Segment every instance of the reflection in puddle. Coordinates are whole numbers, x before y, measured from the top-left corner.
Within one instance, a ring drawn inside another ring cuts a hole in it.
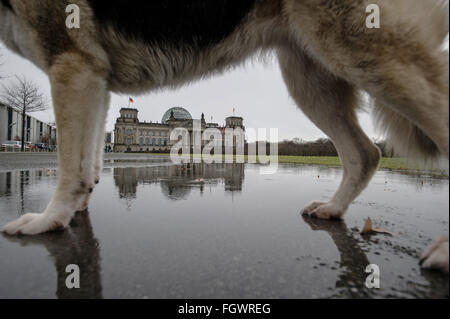
[[[36,187],[36,184],[41,182],[44,177],[48,177],[52,179],[50,182],[52,184],[56,183],[56,179],[52,178],[55,174],[53,170],[51,174],[49,174],[49,170],[42,169],[35,169],[35,170],[0,172],[0,198],[10,198],[17,197],[17,203],[15,211],[17,211],[18,215],[22,215],[31,208],[35,210],[36,206],[39,208],[45,208],[48,203],[46,199],[43,200],[41,196],[31,196],[28,192],[31,188]]]
[[[186,199],[192,188],[199,188],[202,193],[206,185],[217,185],[223,181],[225,186],[225,191],[241,191],[244,178],[244,164],[188,164],[181,166],[166,166],[114,168],[114,181],[119,190],[120,198],[135,198],[138,184],[151,184],[156,183],[160,184],[163,194],[168,198],[174,200]]]
[[[31,237],[14,237],[0,236],[0,254],[9,258],[0,258],[0,297],[39,298],[57,297],[62,298],[295,298],[322,297],[359,298],[384,297],[448,297],[448,280],[435,273],[422,272],[417,264],[417,256],[436,234],[448,233],[448,179],[436,179],[420,175],[408,175],[385,171],[378,172],[370,186],[354,204],[343,222],[331,222],[301,217],[300,208],[313,199],[328,199],[340,181],[342,170],[332,168],[280,165],[278,173],[270,176],[260,175],[258,165],[230,164],[197,164],[178,166],[159,161],[123,167],[124,163],[112,163],[103,171],[102,180],[94,194],[89,212],[77,213],[68,230]],[[46,206],[57,183],[56,172],[43,169],[0,172],[0,225],[25,213],[42,211]],[[359,230],[368,216],[399,235],[394,237],[379,235],[367,239],[360,237]],[[368,290],[364,285],[367,275],[364,270],[371,262],[380,266],[382,290]],[[65,285],[68,264],[78,264],[81,271],[81,289],[69,290]]]
[[[63,231],[48,233],[37,236],[25,236],[21,237],[7,236],[3,237],[13,243],[18,243],[22,246],[42,246],[46,248],[49,256],[53,261],[56,269],[57,281],[56,297],[62,299],[94,299],[103,298],[102,293],[99,244],[97,240],[94,236],[88,212],[78,212],[71,222],[70,229]],[[66,267],[72,264],[78,265],[80,272],[80,289],[68,289],[66,285],[66,279],[69,274],[66,271]]]
[[[336,288],[342,288],[346,290],[346,296],[354,298],[366,298],[371,295],[370,290],[366,289],[364,285],[367,275],[365,272],[366,267],[370,264],[367,256],[361,248],[357,239],[355,239],[352,233],[347,227],[344,221],[332,221],[320,220],[313,218],[303,216],[304,221],[310,226],[313,231],[323,231],[329,234],[338,250],[340,255],[340,260],[339,267],[343,270],[336,284]]]

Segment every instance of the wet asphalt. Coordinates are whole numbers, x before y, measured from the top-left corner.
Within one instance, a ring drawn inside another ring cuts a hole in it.
[[[78,212],[67,230],[30,237],[0,236],[0,298],[448,298],[448,276],[432,271],[422,270],[418,264],[419,255],[434,237],[448,233],[449,179],[394,171],[379,171],[365,192],[354,202],[342,222],[319,221],[301,216],[300,209],[312,200],[328,200],[338,186],[342,175],[342,169],[317,166],[280,165],[276,174],[262,176],[259,165],[243,164],[215,164],[173,165],[166,156],[122,154],[107,154],[101,181],[94,193],[88,212]],[[0,225],[27,213],[44,211],[57,184],[57,159],[55,154],[0,154]],[[72,264],[79,265],[81,289],[68,289],[66,267]],[[360,231],[369,216],[378,227],[387,229],[394,234],[361,235]],[[366,287],[368,265],[377,265],[380,271],[380,289]]]

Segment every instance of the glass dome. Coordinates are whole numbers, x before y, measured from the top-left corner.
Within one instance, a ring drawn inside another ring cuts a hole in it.
[[[170,118],[172,111],[176,120],[191,120],[192,118],[191,114],[185,109],[181,107],[173,107],[166,111],[167,112],[163,115],[161,123],[166,124]]]

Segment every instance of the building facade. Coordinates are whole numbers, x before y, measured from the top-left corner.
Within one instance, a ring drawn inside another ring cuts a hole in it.
[[[193,145],[193,134],[194,120],[189,112],[185,109],[181,107],[173,107],[164,114],[160,123],[146,122],[140,122],[138,116],[138,110],[133,108],[122,108],[120,111],[120,116],[116,121],[114,133],[114,152],[170,152],[171,147],[178,141],[171,141],[170,138],[172,131],[177,128],[184,128],[189,132],[191,145]],[[202,133],[205,129],[212,128],[216,128],[222,131],[226,128],[240,128],[244,131],[243,118],[239,117],[228,117],[225,121],[225,127],[221,127],[216,123],[206,123],[203,113],[200,120]]]
[[[0,104],[0,143],[17,140],[17,141],[21,141],[22,135],[22,113],[6,105]],[[56,145],[56,128],[55,126],[41,121],[27,114],[25,120],[25,142],[36,144],[39,143],[44,143],[50,145]]]

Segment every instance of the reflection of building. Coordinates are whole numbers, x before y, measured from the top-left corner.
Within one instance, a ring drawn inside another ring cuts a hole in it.
[[[138,110],[130,108],[121,108],[120,115],[116,122],[114,134],[114,152],[168,152],[171,146],[178,141],[170,141],[170,134],[176,128],[186,128],[190,135],[190,144],[193,145],[193,131],[194,121],[191,115],[186,109],[179,107],[175,107],[170,109],[163,115],[161,123],[147,122],[140,122],[138,118]],[[226,124],[225,128],[240,128],[244,130],[243,122],[243,118],[234,116],[226,119]],[[205,129],[212,128],[216,128],[223,131],[224,127],[220,127],[217,123],[206,123],[203,113],[200,120],[202,133]]]
[[[6,141],[21,140],[22,134],[22,114],[18,111],[10,107],[4,105],[0,103],[0,144]],[[33,117],[26,115],[25,118],[25,141],[32,143],[44,143],[52,145],[56,145],[56,129],[53,125],[47,124]]]
[[[22,214],[26,211],[34,211],[40,208],[45,208],[48,203],[46,198],[41,196],[30,196],[30,191],[34,185],[40,182],[45,176],[54,174],[54,171],[38,169],[33,169],[29,170],[17,170],[5,172],[0,172],[0,197],[3,196],[16,198],[18,205],[17,209],[19,209]]]
[[[224,172],[225,190],[230,191],[240,191],[242,190],[242,186],[244,175],[244,164],[228,164]]]
[[[12,193],[19,193],[20,187],[19,179],[16,175],[20,175],[20,171],[15,171],[13,172],[0,172],[0,195],[9,195]],[[14,176],[11,175],[14,174]]]
[[[125,168],[114,168],[114,175],[115,183],[119,190],[120,197],[129,199],[136,197],[137,188],[139,184],[145,184],[160,183],[162,191],[166,197],[175,200],[187,198],[193,188],[199,188],[201,192],[206,185],[217,185],[224,181],[225,191],[241,191],[244,178],[244,164],[203,164],[172,165],[166,166],[140,167],[138,168],[131,167]]]
[[[0,172],[0,195],[20,194],[23,190],[23,186],[27,186],[30,184],[36,183],[36,181],[41,179],[45,175],[45,171],[39,169],[30,170],[22,171],[18,170],[5,172]]]

